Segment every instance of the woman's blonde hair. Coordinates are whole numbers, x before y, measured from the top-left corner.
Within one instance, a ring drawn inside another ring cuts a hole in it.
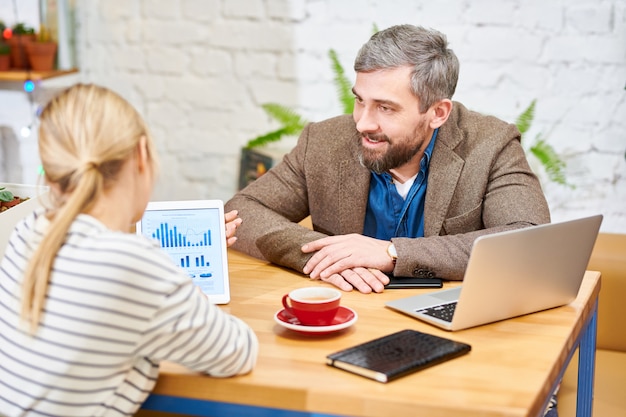
[[[57,254],[64,242],[69,228],[78,215],[89,210],[101,193],[117,180],[121,167],[136,151],[141,138],[145,136],[148,156],[154,174],[157,169],[156,154],[152,140],[146,125],[139,113],[123,98],[110,90],[96,85],[77,84],[69,88],[51,100],[41,112],[39,132],[39,152],[47,183],[51,185],[51,222],[45,234],[26,267],[22,288],[22,302],[21,317],[29,323],[32,332],[37,328],[46,296],[51,270]]]

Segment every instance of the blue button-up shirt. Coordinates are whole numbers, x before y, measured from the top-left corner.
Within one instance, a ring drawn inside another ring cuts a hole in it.
[[[372,171],[371,176],[368,201],[364,225],[364,235],[384,240],[389,240],[393,237],[424,237],[424,205],[426,193],[429,163],[438,131],[436,128],[420,163],[420,169],[405,199],[399,194],[391,176],[388,172],[378,174]]]

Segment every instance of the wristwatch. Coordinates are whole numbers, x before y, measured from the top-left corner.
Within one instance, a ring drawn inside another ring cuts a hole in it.
[[[387,253],[391,258],[394,264],[395,264],[396,261],[398,257],[396,249],[394,243],[390,243],[387,248]]]

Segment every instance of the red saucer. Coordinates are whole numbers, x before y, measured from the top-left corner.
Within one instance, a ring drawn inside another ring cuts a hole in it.
[[[349,327],[356,322],[358,316],[356,312],[348,307],[340,306],[338,311],[331,324],[326,326],[316,326],[302,325],[297,319],[283,309],[275,313],[274,319],[278,324],[284,327],[297,332],[309,334],[326,334],[338,331]]]

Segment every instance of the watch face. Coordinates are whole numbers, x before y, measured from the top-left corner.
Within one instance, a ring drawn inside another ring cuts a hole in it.
[[[388,253],[391,258],[395,260],[398,257],[396,249],[394,244],[392,243],[388,246],[387,251]]]

